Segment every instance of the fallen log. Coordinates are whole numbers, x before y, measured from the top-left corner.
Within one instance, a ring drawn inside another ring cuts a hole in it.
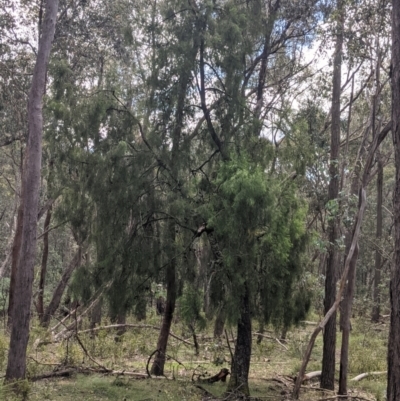
[[[375,376],[380,375],[387,374],[387,371],[379,371],[375,372],[369,372],[360,374],[357,376],[349,380],[352,381],[359,381],[365,378],[366,377],[371,376]]]
[[[63,377],[70,377],[72,374],[77,373],[89,374],[96,373],[109,375],[124,376],[128,376],[133,377],[139,379],[146,379],[148,376],[145,374],[141,373],[122,370],[117,370],[93,368],[71,367],[61,370],[56,370],[39,375],[34,376],[28,379],[33,382],[45,379]]]
[[[68,369],[67,369],[56,371],[49,372],[39,375],[34,376],[30,378],[28,379],[33,382],[41,380],[50,378],[63,377],[69,377],[78,370],[70,368]]]
[[[301,382],[303,383],[310,380],[314,378],[320,377],[322,372],[323,371],[313,371],[304,375],[302,380]],[[293,379],[295,383],[297,380],[297,376],[294,376]]]
[[[310,380],[314,378],[320,377],[322,373],[322,371],[312,371],[314,372],[310,372],[304,375],[302,383],[303,382]]]

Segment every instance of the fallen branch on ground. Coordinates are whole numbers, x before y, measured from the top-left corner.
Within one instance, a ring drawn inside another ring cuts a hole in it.
[[[359,381],[365,378],[365,377],[379,375],[387,374],[387,371],[379,371],[375,372],[371,372],[359,374],[359,375],[349,380],[352,381]]]
[[[65,377],[69,377],[75,373],[98,373],[102,374],[124,376],[122,375],[134,377],[138,379],[146,379],[147,375],[145,374],[134,372],[119,370],[113,370],[93,368],[71,367],[61,370],[57,370],[32,377],[28,380],[33,381],[37,381],[50,378]]]
[[[198,381],[203,382],[209,383],[211,384],[219,381],[226,382],[226,379],[227,377],[230,373],[228,369],[226,368],[222,368],[219,373],[213,376],[208,378],[202,379],[199,378]]]
[[[101,326],[91,329],[84,330],[78,331],[78,335],[79,334],[90,332],[93,332],[101,330],[105,330],[117,328],[150,328],[159,331],[160,327],[155,326],[151,325],[137,324],[115,324],[113,325]],[[179,337],[171,332],[170,331],[169,335],[174,338],[194,348],[194,344],[189,341]]]
[[[349,399],[353,399],[356,401],[372,401],[368,399],[363,397],[358,396],[342,395],[335,395],[335,396],[324,398],[319,399],[316,401],[330,401],[343,399],[345,400]]]
[[[288,349],[278,338],[271,336],[256,332],[253,332],[252,335],[255,336],[260,336],[264,338],[265,338],[278,342],[278,344],[282,346],[285,350],[289,350]]]
[[[322,372],[323,371],[313,371],[308,373],[303,376],[303,380],[302,381],[303,383],[314,378],[320,377]]]

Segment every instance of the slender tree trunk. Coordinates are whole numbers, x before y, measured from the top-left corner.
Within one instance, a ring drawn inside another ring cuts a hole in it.
[[[254,111],[254,119],[260,126],[260,127],[254,131],[259,135],[261,131],[261,125],[260,123],[262,119],[261,114],[264,102],[264,95],[265,85],[267,74],[267,69],[268,59],[270,55],[271,49],[271,37],[274,27],[275,22],[277,17],[277,12],[280,7],[280,0],[277,0],[273,3],[269,1],[268,10],[268,19],[266,22],[266,27],[264,39],[264,43],[262,55],[258,77],[257,92],[257,98],[256,105]]]
[[[166,356],[166,352],[170,330],[172,323],[175,308],[177,292],[176,273],[176,255],[170,254],[171,259],[166,269],[166,287],[167,293],[164,314],[157,344],[157,352],[151,368],[151,373],[157,376],[163,375]],[[177,179],[178,175],[178,156],[183,123],[183,112],[187,89],[189,82],[189,77],[190,69],[182,72],[181,80],[181,84],[175,117],[175,127],[173,131],[173,144],[171,154],[170,166],[174,178]],[[168,228],[168,237],[172,247],[174,247],[176,236],[175,221],[170,221]]]
[[[26,352],[29,336],[30,311],[32,296],[32,288],[36,248],[37,226],[37,216],[39,201],[39,196],[42,144],[43,117],[42,112],[42,100],[45,89],[46,72],[53,38],[54,38],[55,26],[58,8],[58,0],[48,0],[46,4],[46,13],[41,36],[37,58],[33,74],[28,103],[28,141],[25,155],[26,159],[22,185],[22,192],[24,199],[22,238],[14,292],[18,293],[18,297],[14,297],[12,312],[11,337],[6,374],[6,380],[16,380],[25,378],[26,368]]]
[[[167,267],[166,272],[166,279],[167,295],[165,305],[165,309],[163,317],[162,324],[157,344],[157,352],[151,368],[151,374],[158,376],[164,375],[164,368],[166,357],[166,352],[170,330],[174,313],[176,300],[176,294],[177,290],[176,285],[176,259],[173,257]],[[175,223],[170,223],[169,231],[170,235],[170,240],[174,242],[175,240]]]
[[[380,291],[381,271],[382,261],[381,250],[379,246],[382,237],[383,221],[383,211],[382,207],[383,201],[383,164],[379,153],[377,154],[378,162],[377,191],[377,209],[376,207],[377,215],[376,238],[377,248],[375,252],[374,286],[373,291],[373,299],[374,303],[372,311],[371,320],[373,322],[378,322],[380,314]]]
[[[41,320],[44,312],[44,306],[43,301],[45,281],[47,270],[47,264],[49,249],[49,241],[48,239],[49,235],[48,231],[50,224],[52,212],[52,208],[50,207],[47,212],[46,217],[44,224],[43,246],[43,250],[41,268],[38,299],[37,306],[39,317]]]
[[[356,267],[359,251],[358,241],[349,265],[349,269],[346,287],[344,291],[345,294],[342,303],[341,318],[342,341],[340,362],[339,385],[339,395],[347,395],[347,390],[348,362],[349,343],[351,328],[351,323],[350,318],[354,296],[356,273]],[[350,249],[352,238],[351,233],[348,242],[348,250]]]
[[[248,380],[251,356],[252,342],[250,305],[249,292],[246,284],[245,283],[246,288],[242,300],[242,304],[237,329],[237,338],[231,370],[231,376],[229,382],[227,391],[230,392],[239,393],[247,397],[250,395]]]
[[[339,289],[334,303],[331,308],[319,324],[312,334],[303,359],[302,365],[296,380],[293,392],[293,398],[298,399],[299,397],[300,389],[311,354],[315,341],[320,331],[325,328],[332,315],[337,309],[340,303],[346,284],[350,267],[350,264],[357,246],[366,205],[366,188],[375,153],[377,149],[388,133],[392,128],[392,122],[389,122],[382,130],[379,135],[375,135],[373,142],[370,147],[363,172],[359,194],[359,201],[358,210],[353,227],[352,239],[350,248],[347,256],[346,257],[343,271],[341,279],[339,283]]]
[[[18,267],[19,255],[21,244],[22,237],[23,217],[23,197],[21,193],[20,204],[18,208],[16,229],[13,243],[12,252],[11,273],[10,280],[9,297],[8,314],[8,318],[7,327],[11,330],[12,317],[12,313],[14,302],[14,297],[16,289],[16,279]],[[22,187],[21,190],[22,193]]]
[[[67,267],[64,271],[61,279],[54,292],[51,300],[49,304],[42,315],[41,324],[44,327],[48,327],[51,319],[57,310],[59,306],[66,287],[74,270],[80,265],[82,256],[82,249],[80,246],[79,248]]]
[[[329,200],[334,202],[338,201],[339,187],[339,160],[340,138],[340,117],[341,73],[343,38],[342,25],[343,27],[343,16],[341,0],[337,0],[337,7],[339,14],[339,20],[337,24],[337,31],[335,51],[333,66],[332,116],[331,137],[330,169]],[[326,314],[334,303],[336,295],[336,284],[338,273],[338,257],[337,240],[339,237],[339,214],[333,216],[329,223],[328,234],[330,246],[328,252],[325,285],[324,315]],[[323,353],[321,383],[321,387],[330,390],[334,390],[335,366],[336,336],[336,311],[327,323],[325,329],[323,339]]]
[[[167,266],[166,271],[166,288],[167,292],[164,315],[157,343],[157,352],[151,368],[151,373],[157,376],[163,375],[166,356],[166,352],[170,330],[175,309],[177,293],[176,272],[176,263],[177,265],[175,250],[176,231],[175,222],[171,221],[168,227],[168,237],[173,250],[170,253],[170,261]],[[187,57],[180,73],[179,85],[177,97],[174,127],[172,133],[172,145],[170,162],[169,164],[173,179],[179,184],[179,159],[180,145],[184,120],[185,103],[188,89],[199,46],[197,32],[192,32],[193,36],[193,46],[189,54],[184,56]],[[197,7],[194,3],[191,7]]]
[[[342,339],[340,363],[339,388],[339,395],[347,395],[348,360],[349,342],[350,337],[351,325],[350,319],[355,289],[356,268],[359,250],[358,242],[349,265],[349,268],[347,284],[344,292],[344,296],[341,305],[340,325],[342,333]],[[370,127],[367,128],[364,133],[363,139],[359,148],[359,149],[351,183],[350,195],[357,196],[359,189],[359,185],[362,166],[362,161],[367,144],[368,135],[370,131]],[[345,257],[346,259],[350,249],[352,239],[352,232],[348,231],[345,238],[346,248]],[[374,105],[371,115],[371,125],[373,128],[373,135],[377,135],[374,126],[375,107]]]
[[[388,348],[388,374],[387,397],[387,401],[396,401],[400,400],[400,297],[400,2],[397,0],[392,0],[392,57],[391,68],[392,72],[391,76],[392,98],[392,131],[395,155],[396,175],[396,180],[393,205],[394,212],[395,242],[395,248],[394,263],[391,274],[390,293],[391,310],[389,339]]]

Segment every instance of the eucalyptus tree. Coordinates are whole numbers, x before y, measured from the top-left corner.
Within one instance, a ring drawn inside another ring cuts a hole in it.
[[[0,276],[5,277],[11,264],[11,290],[15,288],[15,275],[22,231],[22,212],[21,183],[23,151],[27,134],[27,120],[26,105],[28,100],[27,96],[31,83],[30,74],[33,69],[34,59],[31,48],[29,47],[28,34],[19,29],[22,24],[29,26],[31,22],[31,14],[19,16],[14,13],[12,5],[7,2],[0,2],[2,16],[0,27],[0,44],[0,99],[1,104],[0,108],[1,132],[0,146],[2,165],[1,181],[6,185],[1,197],[3,201],[9,200],[8,205],[4,205],[3,223],[7,219],[7,223],[2,225],[2,229],[6,230],[8,224],[11,229],[3,232],[3,238],[7,238],[4,244],[5,257],[2,262]],[[9,313],[10,317],[14,292],[10,291]],[[13,202],[7,192],[12,191],[15,197]]]
[[[393,206],[395,234],[394,235],[395,244],[394,263],[391,276],[390,289],[391,316],[390,321],[390,329],[388,347],[388,374],[387,397],[388,401],[393,401],[400,398],[400,387],[398,384],[398,378],[400,374],[400,350],[399,346],[400,342],[400,287],[400,213],[400,93],[399,89],[400,85],[400,4],[396,1],[392,1],[392,47],[391,78],[392,100],[392,131],[396,165],[396,178],[394,194]]]
[[[341,95],[341,74],[343,43],[343,39],[344,6],[341,0],[336,1],[337,14],[336,27],[335,50],[333,61],[332,102],[331,113],[332,117],[331,130],[330,163],[329,172],[330,176],[329,191],[329,202],[337,202],[339,191],[339,161],[340,139],[341,105],[340,99]],[[329,245],[326,271],[325,284],[324,314],[326,314],[331,307],[335,299],[336,293],[336,283],[338,276],[338,268],[339,256],[337,247],[337,243],[339,236],[339,213],[333,214],[329,222],[328,235]],[[321,381],[321,387],[332,390],[334,389],[335,360],[336,344],[336,314],[333,314],[327,325],[324,335],[322,368]]]
[[[23,202],[24,206],[21,246],[19,253],[16,280],[16,287],[20,296],[15,299],[12,312],[12,322],[10,344],[6,376],[6,380],[16,380],[25,378],[26,368],[26,352],[29,335],[30,310],[32,295],[33,274],[36,250],[36,243],[37,215],[39,196],[42,143],[43,118],[42,111],[42,99],[45,87],[45,78],[55,27],[58,9],[58,0],[46,2],[43,27],[39,43],[38,54],[33,74],[28,103],[28,129],[27,148],[25,156],[22,189]]]
[[[355,5],[355,7],[362,7],[363,13],[367,17],[367,21],[351,17],[345,22],[353,28],[355,23],[360,24],[359,34],[365,40],[360,44],[354,47],[354,40],[350,39],[347,44],[347,52],[350,64],[359,58],[363,63],[365,53],[370,52],[371,66],[365,67],[365,73],[369,75],[373,72],[371,97],[368,93],[362,93],[354,109],[350,104],[347,125],[347,136],[345,150],[349,150],[349,135],[352,130],[362,130],[362,136],[352,174],[349,192],[350,196],[355,198],[359,190],[359,185],[363,161],[366,157],[366,145],[369,136],[378,137],[386,127],[387,111],[382,101],[385,95],[385,78],[381,79],[381,69],[387,62],[388,49],[385,32],[388,3],[367,3]],[[339,394],[343,395],[347,394],[347,384],[349,352],[349,342],[351,327],[350,320],[356,285],[356,267],[360,246],[358,243],[351,261],[347,284],[341,307],[340,325],[342,333],[339,385]],[[378,236],[382,236],[382,197],[379,203],[379,194],[382,190],[383,163],[380,156],[381,152],[378,148],[376,155],[379,169],[378,174],[378,183],[381,182],[378,193],[377,217],[375,223]],[[381,267],[380,254],[380,249],[377,249],[375,285],[379,286],[379,275]],[[352,234],[348,229],[345,240],[345,258],[349,252]],[[350,219],[352,207],[350,202],[347,211],[347,224]],[[362,109],[366,109],[368,114],[364,117]],[[366,128],[359,128],[361,123]],[[348,13],[355,16],[357,12]],[[350,96],[350,102],[353,97],[353,92]],[[360,75],[364,73],[362,67]],[[365,108],[365,101],[369,107]],[[341,189],[346,192],[346,187]],[[364,26],[366,21],[368,25]]]

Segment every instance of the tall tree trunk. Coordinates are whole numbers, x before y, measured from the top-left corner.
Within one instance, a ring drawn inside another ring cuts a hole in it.
[[[377,249],[375,251],[375,260],[374,279],[373,298],[374,304],[372,309],[371,322],[378,322],[380,314],[380,287],[381,275],[382,259],[380,245],[382,236],[383,222],[383,207],[382,209],[383,201],[383,165],[380,154],[381,153],[377,153],[378,165],[377,188],[377,204],[376,209],[377,215],[376,238]]]
[[[42,138],[43,121],[42,110],[42,100],[45,89],[46,72],[53,38],[54,38],[55,26],[58,8],[58,0],[47,0],[46,5],[46,13],[35,66],[32,79],[32,84],[28,101],[28,138],[25,156],[26,160],[22,183],[24,200],[22,238],[14,292],[18,293],[18,297],[14,297],[14,303],[12,309],[11,337],[6,374],[6,380],[16,380],[25,378],[26,368],[26,352],[29,336],[30,310],[32,295],[32,288],[35,258],[36,254],[37,218],[41,170]]]
[[[57,310],[59,306],[66,287],[74,270],[80,265],[82,257],[82,249],[83,248],[79,247],[76,253],[63,273],[62,277],[54,292],[51,300],[44,312],[41,319],[41,325],[44,327],[48,327],[51,319]]]
[[[248,382],[248,377],[250,365],[252,342],[250,305],[249,292],[246,282],[245,285],[245,292],[242,298],[240,315],[237,328],[237,339],[231,369],[231,376],[229,382],[227,391],[230,392],[239,393],[248,397],[250,393]]]
[[[151,368],[151,373],[157,376],[163,375],[166,356],[166,352],[170,330],[175,309],[177,293],[176,272],[176,256],[173,251],[169,256],[170,260],[166,269],[166,287],[167,293],[162,324],[159,335],[157,345],[157,352]],[[179,165],[178,163],[179,159],[180,143],[184,119],[184,110],[186,95],[191,77],[191,73],[197,52],[197,45],[196,42],[189,57],[181,73],[180,85],[178,95],[175,117],[175,123],[172,135],[172,146],[170,163],[169,163],[173,178],[178,183]],[[176,230],[174,221],[171,221],[168,226],[168,236],[172,249],[175,249]]]
[[[357,246],[366,205],[366,187],[368,182],[369,176],[375,153],[377,149],[388,133],[392,128],[392,124],[390,121],[382,130],[379,135],[375,136],[369,150],[367,159],[366,160],[359,193],[359,202],[358,209],[353,226],[353,229],[351,245],[347,256],[346,257],[343,272],[339,284],[339,289],[334,303],[328,312],[311,335],[309,343],[307,347],[299,373],[297,376],[293,392],[293,398],[298,399],[299,397],[300,389],[311,354],[315,341],[320,331],[325,328],[332,315],[337,309],[340,303],[346,284],[350,267],[350,264]]]
[[[388,374],[387,397],[387,401],[396,401],[400,400],[400,384],[399,380],[400,376],[400,2],[397,0],[392,0],[392,57],[391,68],[392,72],[391,76],[392,98],[392,131],[395,155],[396,175],[396,180],[393,205],[394,213],[395,239],[395,250],[394,263],[391,274],[390,293],[391,310],[389,339],[388,348]]]
[[[356,273],[356,268],[359,251],[358,242],[349,265],[348,279],[341,305],[340,325],[342,333],[342,339],[340,363],[339,388],[339,395],[347,395],[348,361],[349,343],[351,327],[350,319],[355,289]],[[368,137],[372,126],[373,138],[378,134],[375,125],[375,119],[377,102],[379,90],[379,73],[377,73],[377,86],[375,95],[373,101],[373,106],[371,112],[371,122],[364,132],[363,139],[360,145],[352,177],[350,195],[356,197],[359,190],[359,184],[361,177],[362,162],[367,144]],[[347,231],[345,242],[346,246],[345,259],[349,252],[352,240],[352,231]]]
[[[333,202],[338,201],[339,187],[339,160],[340,138],[340,119],[341,71],[343,39],[343,13],[341,0],[337,0],[337,7],[339,14],[339,19],[337,23],[337,31],[335,51],[333,66],[332,117],[331,134],[330,171],[329,196],[329,200]],[[324,314],[326,314],[334,303],[336,294],[336,284],[338,272],[338,257],[337,240],[339,237],[339,217],[337,213],[330,221],[328,229],[329,246],[327,262],[325,285]],[[327,323],[325,329],[323,339],[323,353],[321,383],[321,387],[330,390],[334,390],[335,364],[336,336],[336,311]]]
[[[50,224],[52,212],[52,208],[50,207],[47,212],[46,217],[44,224],[43,246],[43,250],[41,267],[39,287],[39,292],[38,297],[37,308],[39,316],[41,320],[44,312],[43,298],[44,300],[44,291],[45,281],[47,270],[47,264],[49,249],[49,243],[48,239],[49,235],[48,231]]]

